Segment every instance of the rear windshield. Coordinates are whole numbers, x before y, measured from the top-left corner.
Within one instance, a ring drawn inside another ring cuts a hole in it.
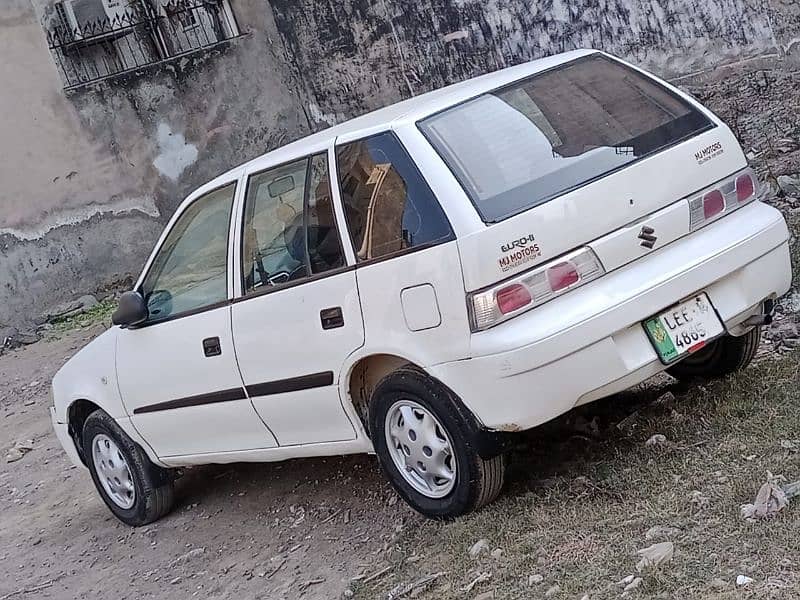
[[[600,55],[591,55],[478,97],[421,121],[419,127],[460,181],[485,222],[496,222],[528,209],[710,128],[714,125],[705,115],[661,85],[624,65]]]

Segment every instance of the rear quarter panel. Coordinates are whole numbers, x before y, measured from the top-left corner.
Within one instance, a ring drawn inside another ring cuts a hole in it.
[[[437,363],[461,359],[469,355],[470,331],[458,250],[454,241],[360,267],[356,270],[365,326],[365,346],[349,358],[350,365],[363,355],[389,354],[401,357],[424,367]],[[430,327],[413,332],[403,310],[414,310],[409,304],[403,305],[403,291],[428,284],[434,289],[436,306],[432,310],[438,309],[440,318]]]

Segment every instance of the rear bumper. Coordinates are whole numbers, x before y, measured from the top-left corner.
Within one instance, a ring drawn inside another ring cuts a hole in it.
[[[68,424],[58,422],[55,409],[54,407],[50,407],[50,411],[53,428],[57,438],[72,464],[76,466],[84,466],[79,456],[73,440],[69,433]]]
[[[456,393],[486,428],[503,431],[524,430],[543,423],[579,405],[633,386],[664,369],[641,326],[640,322],[698,291],[706,291],[729,331],[743,333],[738,325],[760,310],[762,300],[783,295],[790,288],[791,278],[787,228],[780,211],[758,202],[741,209],[697,233],[670,244],[579,289],[490,330],[472,335],[472,358],[431,366],[428,370]]]

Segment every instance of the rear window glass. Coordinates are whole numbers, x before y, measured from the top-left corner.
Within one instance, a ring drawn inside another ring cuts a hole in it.
[[[528,209],[710,128],[714,125],[704,114],[658,83],[623,65],[600,55],[592,55],[536,75],[494,92],[485,94],[421,121],[419,127],[457,177],[485,222],[496,222]]]

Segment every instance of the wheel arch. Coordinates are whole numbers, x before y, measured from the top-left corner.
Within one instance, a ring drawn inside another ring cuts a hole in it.
[[[115,420],[117,424],[130,439],[141,448],[152,462],[159,466],[165,466],[154,452],[151,447],[141,435],[127,416],[116,416],[104,404],[89,396],[79,397],[70,400],[66,407],[65,415],[69,435],[79,457],[83,464],[87,465],[83,450],[82,435],[84,424],[89,415],[98,410],[102,411]]]
[[[379,382],[388,375],[402,368],[413,368],[424,374],[448,392],[457,411],[468,427],[479,454],[486,459],[506,451],[516,438],[512,433],[498,432],[486,429],[476,416],[450,388],[418,363],[400,355],[388,352],[379,352],[363,356],[354,361],[347,370],[343,387],[352,408],[358,418],[366,436],[370,437],[368,412],[370,399]]]
[[[412,366],[422,369],[419,365],[404,357],[390,353],[375,353],[360,357],[350,365],[345,374],[343,389],[366,435],[370,436],[368,420],[368,405],[373,392],[378,383],[387,375],[404,366]]]
[[[85,422],[89,415],[98,410],[103,410],[100,406],[89,400],[80,398],[71,402],[67,408],[67,418],[68,432],[78,455],[83,464],[87,465],[81,438]]]

